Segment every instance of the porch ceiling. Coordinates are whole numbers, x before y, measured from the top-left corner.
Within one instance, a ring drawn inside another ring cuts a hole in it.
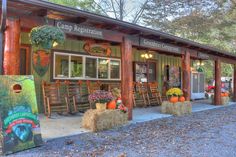
[[[57,20],[64,20],[76,23],[105,29],[116,31],[130,35],[137,35],[156,40],[157,41],[173,44],[182,47],[189,49],[206,53],[216,56],[222,57],[235,60],[236,59],[236,55],[222,50],[205,45],[201,44],[166,33],[137,25],[122,21],[107,17],[84,11],[69,7],[63,6],[48,2],[40,0],[12,0],[8,2],[8,11],[11,12],[20,13],[17,15],[24,15],[35,16],[46,17]]]

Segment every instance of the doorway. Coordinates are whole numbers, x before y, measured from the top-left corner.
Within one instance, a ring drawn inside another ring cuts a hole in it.
[[[28,45],[21,45],[20,48],[20,75],[29,75],[31,74],[30,70],[30,66],[31,62],[30,63],[31,58],[30,60],[30,55],[31,47]]]

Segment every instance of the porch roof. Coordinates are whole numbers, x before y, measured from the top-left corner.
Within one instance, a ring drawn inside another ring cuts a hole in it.
[[[8,10],[15,12],[19,12],[24,14],[44,17],[48,16],[48,17],[56,19],[67,20],[73,20],[74,23],[80,23],[105,29],[117,31],[125,34],[132,35],[137,35],[154,40],[171,44],[200,52],[202,52],[221,57],[232,59],[236,59],[236,55],[216,48],[205,45],[186,39],[182,38],[166,33],[156,30],[148,28],[134,24],[122,21],[104,16],[84,11],[74,8],[59,5],[45,1],[39,0],[12,0],[8,2]]]

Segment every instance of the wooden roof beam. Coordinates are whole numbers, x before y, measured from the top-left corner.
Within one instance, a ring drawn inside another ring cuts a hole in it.
[[[31,15],[36,16],[44,17],[47,16],[47,12],[48,14],[47,9],[40,9],[38,10],[32,11]]]

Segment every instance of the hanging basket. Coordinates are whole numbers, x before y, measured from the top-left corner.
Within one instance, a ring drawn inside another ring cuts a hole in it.
[[[65,40],[65,33],[60,29],[56,27],[48,25],[42,25],[44,26],[35,27],[31,30],[30,35],[31,44],[34,46],[38,47],[42,47],[44,49],[50,49],[55,45],[59,44],[63,44]]]

